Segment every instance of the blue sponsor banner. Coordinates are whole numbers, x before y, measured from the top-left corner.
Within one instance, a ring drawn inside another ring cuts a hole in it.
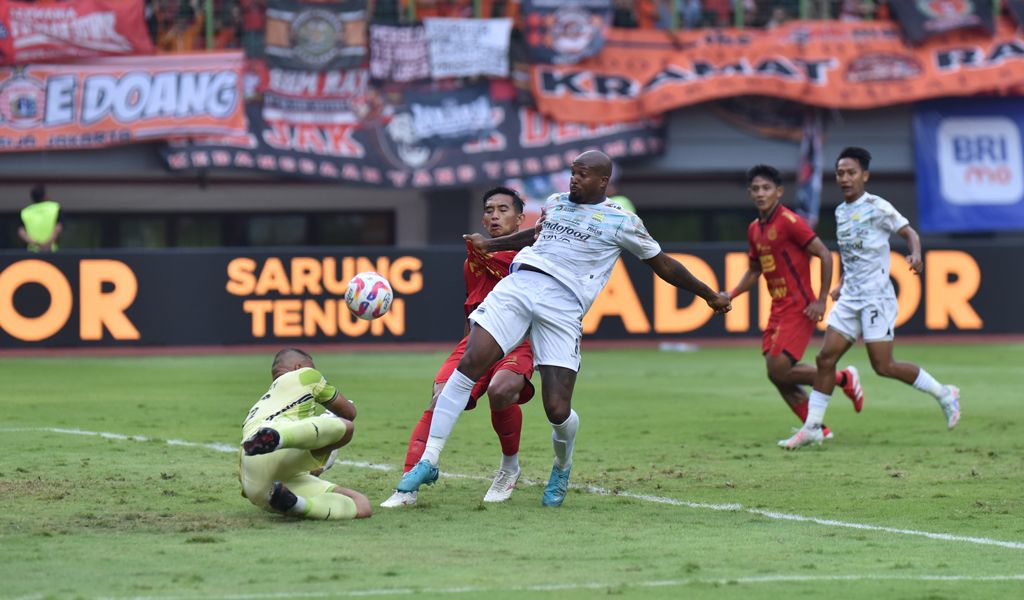
[[[915,107],[914,128],[920,229],[924,232],[966,232],[1024,230],[1024,116],[1024,103],[1018,98],[968,98],[921,103]]]

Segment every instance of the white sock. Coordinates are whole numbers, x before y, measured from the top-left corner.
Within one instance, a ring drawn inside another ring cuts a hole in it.
[[[809,397],[808,414],[805,424],[809,428],[821,427],[829,402],[830,396],[813,389]]]
[[[513,454],[515,455],[507,456],[503,455],[501,462],[500,469],[512,473],[514,473],[520,469],[518,458],[518,454]]]
[[[923,368],[919,368],[919,373],[914,383],[912,384],[914,388],[924,392],[930,394],[937,399],[940,399],[944,391],[944,387],[932,376]]]
[[[300,515],[304,514],[307,508],[308,503],[305,498],[301,496],[297,496],[297,502],[288,512],[293,514]]]
[[[577,413],[571,409],[570,415],[563,423],[559,424],[551,423],[553,431],[552,436],[552,440],[554,452],[554,461],[557,468],[563,470],[571,466],[575,438],[579,424],[579,418]]]
[[[468,403],[474,382],[456,369],[448,379],[443,388],[437,400],[433,413],[429,435],[422,458],[429,461],[434,466],[438,465],[440,453],[456,422]]]

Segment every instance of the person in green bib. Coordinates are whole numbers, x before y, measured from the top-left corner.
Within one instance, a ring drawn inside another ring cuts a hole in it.
[[[19,227],[19,237],[26,243],[28,251],[35,252],[53,252],[58,249],[57,240],[62,231],[62,225],[59,220],[60,206],[56,201],[48,200],[44,184],[36,184],[31,191],[32,204],[20,211],[23,227]]]

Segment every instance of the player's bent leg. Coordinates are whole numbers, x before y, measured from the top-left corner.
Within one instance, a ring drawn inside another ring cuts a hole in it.
[[[264,454],[286,448],[309,450],[332,449],[342,446],[351,439],[353,432],[353,425],[350,421],[333,416],[318,416],[293,421],[281,420],[269,422],[247,438],[242,444],[245,454],[249,456]]]
[[[872,368],[879,376],[896,379],[912,386],[917,378],[920,368],[913,363],[896,361],[893,356],[894,344],[893,340],[881,341],[869,341],[865,340],[865,344]]]
[[[848,365],[845,369],[837,372],[836,385],[840,387],[845,395],[850,399],[854,406],[855,412],[859,413],[863,410],[864,396],[859,376],[859,372],[856,367],[852,365]]]

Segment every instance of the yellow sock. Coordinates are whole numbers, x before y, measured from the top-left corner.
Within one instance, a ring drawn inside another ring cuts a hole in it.
[[[281,440],[279,448],[290,448],[314,450],[329,446],[341,440],[346,433],[346,426],[344,421],[332,416],[321,416],[308,418],[297,421],[287,421],[274,423],[273,428],[280,434]]]
[[[307,519],[330,520],[346,520],[355,518],[357,511],[357,507],[354,500],[346,495],[334,493],[325,493],[319,495],[306,497],[306,509],[302,516]]]

